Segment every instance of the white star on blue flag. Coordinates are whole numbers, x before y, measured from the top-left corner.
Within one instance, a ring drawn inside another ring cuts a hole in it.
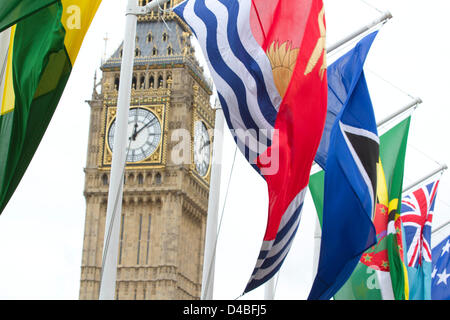
[[[432,277],[431,292],[433,300],[450,300],[450,288],[448,279],[450,276],[450,272],[446,272],[448,270],[450,271],[450,236],[449,236],[432,249],[433,271],[431,275]]]

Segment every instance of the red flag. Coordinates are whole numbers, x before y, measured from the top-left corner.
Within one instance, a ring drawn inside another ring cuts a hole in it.
[[[268,223],[262,247],[255,269],[245,291],[250,291],[268,280],[277,272],[288,252],[300,220],[300,213],[309,179],[310,170],[321,138],[326,116],[327,100],[325,26],[324,7],[321,0],[298,1],[292,0],[267,1],[263,0],[253,0],[251,19],[252,32],[258,42],[266,52],[272,66],[274,81],[283,99],[279,109],[275,124],[275,131],[271,146],[258,159],[258,165],[268,184],[269,204]],[[277,170],[273,171],[273,162],[270,168],[263,164],[275,154],[279,158]]]

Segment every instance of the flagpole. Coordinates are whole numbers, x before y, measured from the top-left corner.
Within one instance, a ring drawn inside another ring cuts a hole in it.
[[[377,124],[377,128],[379,129],[387,123],[395,118],[405,114],[406,113],[411,109],[414,108],[413,112],[418,106],[420,104],[423,102],[420,98],[415,98],[414,100],[405,106],[394,113],[385,118],[379,122]]]
[[[113,145],[114,149],[112,156],[112,160],[108,198],[103,253],[103,264],[101,274],[101,278],[99,300],[114,300],[117,269],[118,244],[120,227],[120,220],[122,208],[123,188],[123,177],[126,158],[128,117],[131,92],[131,88],[133,64],[137,18],[136,14],[131,14],[137,7],[137,0],[128,0],[126,15],[126,22],[120,78],[115,132]]]
[[[322,231],[319,218],[317,214],[315,216],[315,221],[314,242],[314,246],[313,263],[312,278],[313,282],[314,282],[317,272],[320,254],[320,249],[321,241]]]
[[[264,295],[264,300],[274,300],[275,296],[276,282],[279,275],[279,272],[277,272],[270,280],[266,282],[265,286]]]
[[[126,158],[128,139],[128,116],[130,103],[133,66],[135,51],[135,43],[137,23],[137,15],[147,13],[168,0],[155,0],[144,7],[138,7],[138,0],[128,0],[126,11],[126,20],[119,88],[117,107],[116,125],[113,145],[114,149],[112,159],[108,197],[103,250],[103,255],[99,293],[99,300],[113,300],[115,295],[115,291],[117,272],[117,263],[120,226],[120,219],[122,210],[123,188],[123,182]]]
[[[448,222],[444,223],[438,227],[434,230],[432,231],[432,235],[433,234],[440,231],[441,230],[450,224],[450,221],[446,221]]]
[[[447,165],[445,164],[444,164],[440,166],[440,167],[429,174],[423,177],[414,183],[410,184],[408,187],[404,188],[402,193],[404,194],[408,194],[411,190],[415,188],[419,185],[430,179],[431,179],[438,175],[443,173],[444,171],[448,169]]]
[[[332,45],[327,48],[327,54],[329,54],[340,47],[349,42],[380,24],[386,22],[392,18],[392,14],[389,12],[385,12],[383,15],[376,19],[374,21],[363,27],[350,34],[336,43]]]
[[[213,148],[213,153],[211,169],[210,192],[208,202],[208,208],[204,255],[202,281],[201,298],[203,300],[212,300],[213,298],[215,263],[215,258],[218,233],[218,217],[220,194],[221,168],[223,145],[223,137],[224,115],[219,103],[216,100],[215,124]]]

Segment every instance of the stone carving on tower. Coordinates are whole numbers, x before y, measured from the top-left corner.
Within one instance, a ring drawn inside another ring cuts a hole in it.
[[[205,76],[195,56],[191,41],[191,31],[175,14],[167,9],[181,1],[171,0],[162,9],[138,18],[135,55],[129,118],[129,145],[124,176],[124,190],[119,247],[118,268],[115,299],[198,299],[200,295],[212,149],[214,121],[214,111],[210,106],[211,83]],[[95,84],[93,95],[89,103],[91,111],[84,193],[86,200],[86,212],[79,299],[98,299],[103,248],[108,190],[114,137],[118,90],[120,82],[121,50],[120,46],[113,55],[101,65],[102,75],[100,82]],[[145,5],[147,1],[141,0],[140,4]]]

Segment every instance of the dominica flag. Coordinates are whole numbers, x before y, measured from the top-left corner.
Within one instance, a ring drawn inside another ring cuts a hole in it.
[[[0,213],[2,212],[18,185],[28,166],[43,136],[61,97],[85,35],[102,0],[1,0],[0,5]]]

